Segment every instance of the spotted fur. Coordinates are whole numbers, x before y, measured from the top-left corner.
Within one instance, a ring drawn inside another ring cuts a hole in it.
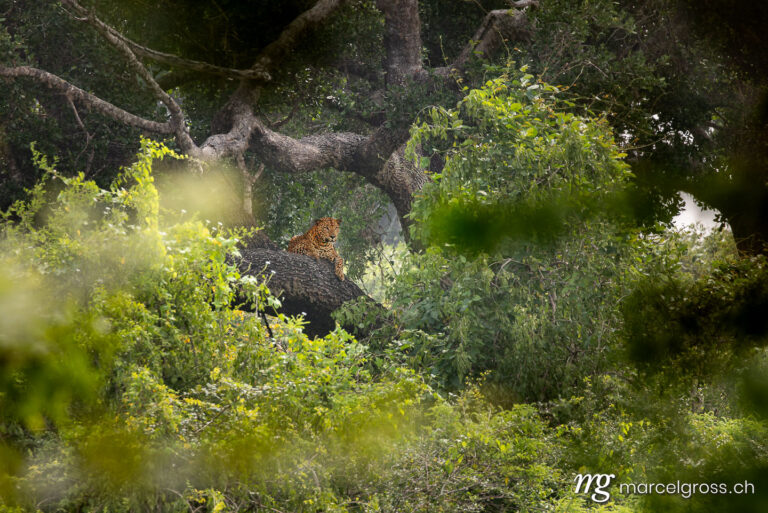
[[[334,265],[336,275],[340,280],[344,281],[343,265],[344,261],[338,254],[333,245],[336,241],[340,230],[341,219],[337,219],[328,217],[326,217],[315,220],[313,226],[304,234],[295,236],[290,240],[287,251],[295,253],[302,254],[314,257],[316,260],[320,258],[330,260]]]

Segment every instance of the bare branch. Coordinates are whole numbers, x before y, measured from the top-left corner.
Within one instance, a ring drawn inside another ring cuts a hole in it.
[[[399,130],[392,127],[381,127],[368,136],[351,133],[327,133],[296,139],[274,132],[254,118],[251,147],[258,155],[260,160],[274,170],[286,173],[302,173],[330,167],[343,171],[356,173],[387,194],[395,206],[404,227],[408,224],[405,216],[409,213],[414,194],[429,180],[424,172],[402,157],[402,147],[408,137],[408,127]]]
[[[82,120],[70,94],[65,94],[67,102],[71,109],[78,125],[81,128],[85,135],[85,144],[79,154],[75,158],[75,162],[79,161],[79,159],[88,148],[93,137],[88,131]],[[94,153],[94,149],[92,148],[88,159],[86,163],[85,176],[89,175]]]
[[[271,80],[271,76],[264,70],[257,67],[244,70],[223,67],[196,60],[187,59],[171,54],[158,51],[139,44],[129,39],[113,28],[105,25],[106,29],[116,38],[122,41],[132,50],[135,55],[152,60],[158,63],[199,73],[221,76],[232,78],[263,81],[267,81]]]
[[[178,103],[159,86],[152,75],[139,60],[124,40],[115,35],[115,30],[103,22],[87,9],[83,7],[75,0],[61,0],[63,4],[71,8],[86,18],[85,22],[92,26],[110,43],[121,52],[135,72],[144,80],[152,94],[167,107],[171,115],[171,124],[178,143],[185,152],[192,155],[196,154],[200,151],[187,132],[184,113]]]
[[[79,127],[83,130],[86,135],[87,139],[90,140],[91,136],[88,132],[85,126],[80,117],[76,107],[73,102],[71,94],[65,94],[67,102],[72,110],[77,123]]]
[[[199,75],[196,73],[189,70],[184,70],[176,69],[159,75],[155,78],[161,88],[167,91],[174,89],[188,83],[199,79]]]
[[[233,78],[263,81],[265,82],[271,80],[269,73],[257,67],[243,70],[230,68],[226,68],[203,62],[179,57],[175,55],[161,52],[142,46],[126,38],[115,31],[116,37],[120,37],[136,54],[142,57],[147,58],[159,63],[196,72]]]
[[[504,44],[505,40],[527,40],[530,36],[530,28],[528,18],[522,10],[514,11],[501,9],[490,11],[486,16],[470,42],[462,51],[458,58],[449,66],[435,69],[435,73],[439,75],[448,75],[454,72],[462,72],[472,56],[478,54],[489,55]],[[520,8],[539,5],[536,0],[522,0],[518,2],[512,2],[515,7]]]
[[[319,0],[314,6],[301,14],[290,23],[277,39],[264,48],[257,57],[256,62],[251,69],[267,72],[294,48],[301,36],[305,33],[317,27],[347,1],[345,0]]]
[[[509,2],[514,8],[521,9],[528,7],[538,7],[539,1],[537,0],[520,0],[518,1],[511,1]]]
[[[252,205],[253,198],[252,193],[255,180],[248,171],[245,161],[244,155],[242,153],[237,155],[236,160],[237,166],[241,174],[243,185],[243,209],[246,215],[253,216],[253,203]],[[261,168],[260,171],[263,171],[263,163]]]
[[[298,97],[294,102],[290,112],[282,119],[276,121],[272,121],[267,118],[266,115],[261,116],[267,120],[269,128],[273,129],[278,128],[284,125],[293,118],[298,111],[300,106],[300,101]]]
[[[251,177],[251,181],[254,183],[258,181],[261,177],[262,176],[265,169],[265,164],[261,163],[258,168],[255,174]]]
[[[151,132],[161,134],[174,134],[174,129],[169,122],[162,123],[145,119],[130,113],[79,88],[55,75],[39,69],[25,66],[10,68],[0,67],[0,76],[11,77],[9,78],[26,77],[31,78],[53,89],[60,91],[69,97],[85,105],[90,108],[127,125],[132,126]]]

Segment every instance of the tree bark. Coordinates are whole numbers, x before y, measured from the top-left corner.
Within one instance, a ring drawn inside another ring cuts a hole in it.
[[[247,240],[240,251],[243,258],[236,262],[241,273],[267,278],[270,291],[281,300],[282,306],[279,312],[289,316],[303,315],[309,324],[304,329],[309,336],[323,336],[334,329],[335,323],[330,314],[347,301],[366,295],[356,284],[347,279],[342,281],[335,275],[333,265],[330,261],[322,259],[317,260],[309,256],[292,253],[281,250],[263,236]]]
[[[385,25],[384,44],[386,51],[385,67],[386,71],[386,82],[388,86],[404,86],[409,78],[416,76],[422,70],[421,53],[421,29],[419,17],[417,0],[377,0],[376,4],[385,16]]]

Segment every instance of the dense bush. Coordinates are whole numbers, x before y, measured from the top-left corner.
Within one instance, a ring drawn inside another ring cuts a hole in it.
[[[174,225],[177,213],[161,213],[151,171],[153,159],[179,157],[158,144],[144,140],[138,160],[106,191],[81,177],[63,179],[42,155],[36,158],[48,177],[4,215],[2,229],[3,274],[0,283],[0,304],[3,308],[0,353],[1,446],[0,509],[16,505],[24,510],[134,511],[138,510],[371,511],[495,511],[538,508],[567,491],[565,474],[553,469],[561,451],[557,436],[528,405],[501,412],[488,404],[474,387],[457,401],[447,401],[429,388],[418,374],[388,359],[371,368],[369,350],[340,329],[321,339],[307,339],[298,320],[279,317],[273,321],[274,338],[268,338],[256,316],[240,310],[235,298],[245,296],[258,307],[273,301],[265,284],[238,273],[225,257],[236,252],[237,234],[225,233],[196,220]]]
[[[512,71],[476,90],[470,91],[454,110],[432,109],[425,122],[413,129],[412,148],[420,147],[427,157],[414,157],[421,166],[429,167],[429,160],[445,161],[442,169],[424,189],[412,208],[413,236],[429,248],[424,252],[407,256],[387,293],[396,315],[396,328],[385,332],[373,343],[385,346],[394,338],[401,349],[405,349],[411,364],[433,375],[438,386],[459,389],[466,378],[493,371],[487,381],[498,386],[508,401],[551,399],[580,386],[581,378],[606,370],[608,352],[615,347],[619,318],[614,307],[623,292],[623,264],[630,257],[633,235],[594,207],[603,198],[613,203],[629,173],[604,121],[574,116],[557,98],[557,90],[524,72]]]

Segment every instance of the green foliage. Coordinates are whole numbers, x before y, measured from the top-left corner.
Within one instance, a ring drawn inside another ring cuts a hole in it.
[[[429,373],[440,387],[459,389],[467,378],[492,370],[488,381],[503,390],[503,401],[551,399],[579,385],[583,377],[605,370],[610,349],[617,345],[616,334],[620,320],[612,306],[623,292],[621,263],[630,256],[632,237],[595,208],[597,197],[613,198],[629,175],[604,121],[580,117],[564,111],[554,88],[539,82],[523,71],[510,73],[468,93],[455,110],[431,109],[427,120],[412,130],[411,155],[418,144],[427,156],[444,160],[445,166],[424,189],[412,206],[413,236],[430,246],[424,253],[407,256],[386,297],[396,313],[392,326],[381,330],[374,343],[384,351],[391,346],[412,365]],[[562,205],[549,203],[556,197],[565,198]],[[425,168],[424,156],[416,159]]]
[[[73,179],[60,178],[64,185],[53,204],[46,204],[44,182],[35,187],[28,202],[19,202],[3,215],[2,249],[8,275],[3,276],[3,318],[7,367],[0,396],[11,415],[9,421],[22,421],[30,428],[43,428],[43,413],[54,421],[62,421],[72,400],[92,395],[99,377],[92,358],[108,364],[115,340],[110,331],[111,323],[102,317],[98,308],[84,309],[89,296],[105,289],[127,285],[121,272],[144,274],[157,270],[163,250],[157,227],[157,199],[149,173],[149,162],[168,151],[145,141],[143,158],[124,172],[120,182],[134,181],[132,187],[103,191],[80,176]],[[43,156],[36,154],[36,163],[55,178],[55,172]],[[137,224],[127,224],[130,218]]]
[[[716,232],[702,239],[697,232],[647,237],[637,243],[644,248],[630,270],[632,292],[622,303],[623,328],[621,338],[626,348],[619,379],[601,379],[582,396],[573,398],[559,413],[570,419],[574,463],[582,461],[590,468],[621,469],[627,483],[689,483],[705,483],[712,492],[695,492],[691,494],[651,494],[640,497],[638,506],[647,511],[759,511],[765,506],[765,493],[756,486],[753,493],[739,494],[734,491],[734,483],[758,482],[766,467],[765,397],[765,328],[763,320],[765,275],[763,258],[736,258],[733,243]],[[583,412],[595,411],[593,418],[583,417]],[[617,428],[630,425],[626,432]]]
[[[632,292],[622,302],[624,357],[631,365],[639,388],[632,409],[645,416],[659,416],[673,419],[679,416],[679,409],[706,412],[715,410],[735,414],[750,414],[765,419],[763,404],[766,396],[765,359],[766,327],[763,312],[765,308],[765,263],[762,257],[738,258],[732,240],[724,240],[722,233],[716,232],[702,238],[695,232],[648,237],[641,243],[644,248],[629,273]],[[654,404],[653,397],[664,397],[664,402]]]
[[[633,511],[760,511],[766,502],[765,492],[756,485],[754,491],[740,495],[733,490],[734,483],[758,483],[766,467],[766,427],[765,422],[713,413],[710,406],[697,401],[685,403],[666,400],[660,405],[658,390],[646,394],[650,385],[647,381],[635,384],[621,378],[604,376],[587,382],[582,393],[552,405],[549,411],[556,422],[564,422],[559,428],[565,449],[561,464],[583,473],[596,473],[608,471],[616,475],[610,489],[612,502],[634,505]],[[643,492],[641,486],[655,483],[683,483],[683,487],[676,493]],[[706,486],[706,491],[693,491],[693,486]],[[622,493],[621,484],[640,488],[629,488]],[[652,413],[652,419],[642,413]]]
[[[629,177],[628,167],[618,159],[624,156],[615,145],[610,131],[603,120],[593,120],[568,113],[555,95],[557,88],[536,81],[523,68],[520,74],[515,72],[487,82],[483,88],[470,91],[454,110],[432,108],[427,121],[414,130],[409,148],[421,144],[429,155],[443,155],[446,167],[435,177],[435,183],[426,185],[410,216],[417,222],[414,234],[428,244],[437,232],[452,229],[443,225],[446,212],[440,212],[441,207],[450,209],[466,204],[472,209],[505,201],[513,205],[534,201],[532,208],[516,212],[500,222],[490,224],[493,210],[478,215],[475,223],[453,229],[466,236],[477,232],[481,224],[489,224],[506,232],[489,235],[491,241],[508,234],[517,238],[526,231],[546,234],[548,226],[558,215],[557,210],[535,208],[537,202],[550,204],[553,192],[585,195],[614,190]],[[526,219],[518,224],[508,222],[520,215]],[[482,250],[495,249],[487,243],[476,248]],[[528,227],[541,217],[536,230]],[[438,238],[437,243],[448,241]]]
[[[423,437],[405,451],[389,471],[390,484],[386,493],[376,497],[380,509],[373,511],[408,511],[431,512],[456,511],[529,511],[537,509],[545,497],[562,494],[564,475],[551,465],[558,458],[561,447],[553,432],[549,430],[532,407],[523,404],[506,411],[493,411],[474,387],[460,398],[453,408],[444,403],[435,407],[428,413],[432,421],[428,436]]]
[[[714,268],[706,278],[689,283],[676,278],[642,283],[625,303],[626,330],[631,357],[638,362],[656,362],[663,360],[674,366],[694,372],[715,367],[714,362],[765,344],[768,331],[764,314],[768,297],[765,258],[755,257]],[[657,364],[651,368],[659,369]]]
[[[110,340],[97,317],[86,312],[79,312],[68,298],[55,299],[47,296],[40,277],[7,256],[3,259],[4,269],[0,282],[0,304],[2,308],[0,344],[0,359],[3,363],[3,371],[0,380],[0,406],[3,412],[3,422],[0,426],[0,433],[6,436],[17,435],[21,427],[35,431],[43,429],[47,421],[58,422],[66,419],[68,410],[74,401],[86,401],[94,399],[94,390],[101,385],[101,377],[92,360],[92,351],[104,353],[109,349]]]
[[[672,432],[663,447],[662,453],[654,452],[655,468],[649,477],[654,481],[671,482],[678,479],[683,482],[694,483],[722,483],[726,485],[725,489],[692,495],[688,498],[681,496],[649,495],[645,497],[643,506],[649,511],[662,509],[670,511],[744,511],[757,512],[763,510],[768,502],[768,493],[758,485],[767,468],[766,453],[768,434],[765,424],[748,419],[735,419],[721,418],[711,413],[688,416],[685,427]],[[736,494],[733,486],[737,484],[752,483],[754,487],[752,493]]]

